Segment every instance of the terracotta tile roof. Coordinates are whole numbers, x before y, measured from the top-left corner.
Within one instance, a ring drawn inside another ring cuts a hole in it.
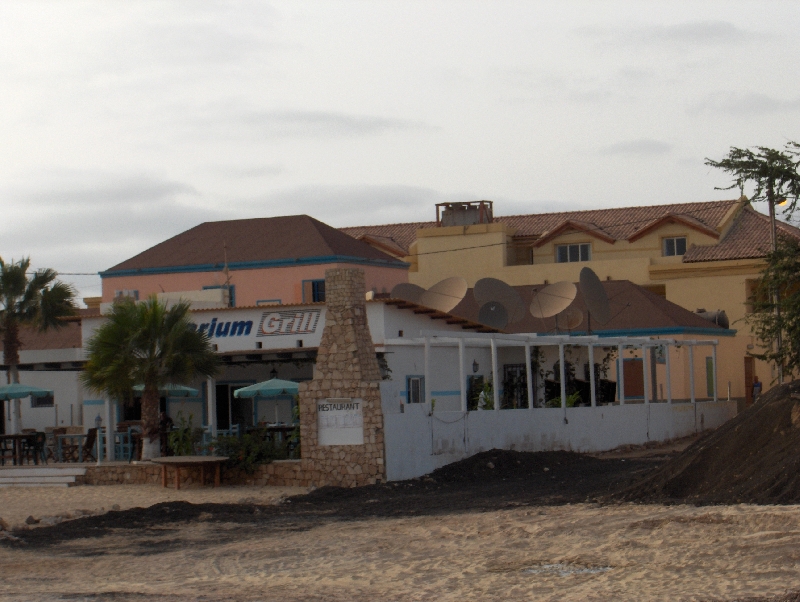
[[[400,263],[397,259],[347,235],[307,215],[246,219],[203,223],[155,246],[109,269],[106,273],[147,268],[166,268],[180,266],[215,266],[218,270],[223,267],[226,247],[228,265],[234,268],[238,264],[276,260],[292,260],[316,257],[345,256],[385,262],[396,265]]]
[[[70,321],[65,323],[60,329],[50,329],[45,332],[41,332],[35,329],[29,328],[24,328],[20,329],[21,351],[63,349],[81,348],[82,344],[82,340],[81,325],[79,321]],[[2,341],[0,341],[0,349],[2,349]]]
[[[437,226],[435,221],[428,222],[415,222],[368,226],[360,226],[340,228],[339,230],[348,235],[357,239],[365,235],[370,235],[379,237],[390,240],[401,248],[407,253],[410,246],[416,239],[416,230],[424,228],[431,228]]]
[[[736,204],[737,200],[718,201],[603,209],[581,211],[501,216],[495,216],[493,221],[504,223],[516,229],[516,237],[529,237],[538,238],[562,226],[569,221],[582,224],[585,228],[596,228],[600,235],[615,240],[626,240],[644,227],[668,215],[682,216],[707,229],[714,230],[732,207]],[[406,250],[416,239],[416,229],[435,227],[435,222],[414,222],[407,223],[341,228],[342,232],[357,237],[369,234],[389,238]]]
[[[599,333],[606,331],[632,331],[636,334],[646,335],[648,331],[665,331],[674,332],[686,329],[703,329],[718,330],[721,336],[732,331],[724,329],[688,310],[627,280],[601,282],[608,296],[612,317],[607,324],[592,323],[592,332]],[[539,319],[533,317],[527,310],[525,316],[519,323],[509,324],[503,331],[511,333],[528,333],[555,334],[556,324],[555,318]],[[463,300],[449,313],[477,322],[479,308],[470,288]],[[579,310],[583,315],[583,321],[574,331],[585,333],[588,323],[588,317],[585,303],[579,289],[576,297],[570,306]],[[521,296],[526,308],[530,306],[533,297],[538,290],[542,289],[546,285],[513,286]]]
[[[769,217],[757,212],[748,206],[743,210],[729,230],[718,244],[703,246],[692,246],[683,257],[683,263],[757,258],[764,257],[769,251],[771,247],[771,233]],[[800,229],[779,221],[777,223],[778,232],[800,239]]]

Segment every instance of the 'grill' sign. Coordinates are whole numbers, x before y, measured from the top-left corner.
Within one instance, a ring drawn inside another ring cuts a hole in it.
[[[291,334],[307,334],[314,333],[320,316],[320,310],[291,311],[285,311],[265,312],[261,318],[257,333],[257,337],[282,335]]]
[[[324,446],[331,445],[360,445],[364,444],[363,423],[363,400],[350,398],[331,398],[317,401],[318,431],[318,445]]]

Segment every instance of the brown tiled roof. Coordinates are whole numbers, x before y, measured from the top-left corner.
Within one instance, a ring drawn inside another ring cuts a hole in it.
[[[592,332],[599,333],[606,331],[633,331],[633,334],[662,333],[678,333],[683,330],[700,329],[718,330],[721,335],[733,332],[722,328],[692,312],[659,296],[627,280],[601,282],[609,299],[612,317],[607,324],[592,323]],[[556,318],[539,319],[533,317],[527,310],[525,316],[520,322],[507,325],[503,330],[510,333],[528,333],[553,334],[556,330]],[[470,289],[463,300],[450,313],[475,322],[478,318],[479,306]],[[579,288],[577,296],[570,306],[579,310],[583,315],[583,322],[574,330],[578,332],[586,332],[588,324],[588,317],[585,303]],[[546,285],[513,286],[521,296],[526,308],[529,307],[534,295]]]
[[[771,248],[771,233],[769,217],[757,212],[748,206],[741,213],[724,237],[716,245],[692,246],[683,257],[683,262],[698,262],[728,260],[760,258],[765,256]],[[800,239],[800,229],[782,222],[778,221],[777,226],[779,233]]]
[[[682,216],[710,230],[715,230],[728,212],[737,203],[736,199],[718,201],[603,209],[581,211],[502,216],[495,216],[493,221],[507,224],[517,230],[516,237],[539,237],[558,228],[568,221],[580,223],[589,228],[596,228],[600,234],[614,240],[626,240],[647,225],[667,215]],[[342,228],[342,232],[357,237],[369,234],[390,238],[407,251],[409,247],[416,239],[416,229],[435,227],[435,222],[416,222],[408,223]]]
[[[235,220],[203,223],[155,246],[109,269],[106,273],[118,271],[185,266],[213,266],[217,269],[223,268],[226,252],[228,265],[232,267],[250,262],[306,259],[316,257],[339,256],[355,257],[361,259],[381,261],[397,265],[397,259],[347,235],[307,215],[289,216]]]
[[[70,321],[64,323],[63,327],[56,329],[50,329],[44,332],[31,328],[20,328],[21,351],[64,349],[80,348],[82,345],[82,340],[81,325],[79,321]],[[2,341],[0,341],[0,351],[2,348]]]
[[[391,240],[407,253],[410,246],[416,239],[416,233],[418,229],[431,228],[437,226],[435,221],[428,222],[415,222],[391,224],[371,226],[360,226],[340,228],[340,231],[348,235],[357,239],[367,234],[380,237]]]

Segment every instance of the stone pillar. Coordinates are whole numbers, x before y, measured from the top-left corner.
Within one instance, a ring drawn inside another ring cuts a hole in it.
[[[315,485],[358,486],[385,480],[383,421],[379,383],[381,379],[374,346],[368,327],[366,314],[364,273],[361,269],[337,268],[326,270],[325,289],[327,310],[325,324],[318,352],[312,381],[300,384],[299,393],[301,448],[301,463],[304,482]],[[330,399],[359,400],[363,425],[363,443],[340,445],[320,445],[318,435],[318,404]]]

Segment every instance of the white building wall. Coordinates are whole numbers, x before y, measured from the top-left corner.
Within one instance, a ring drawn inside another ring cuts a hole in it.
[[[24,398],[19,401],[21,408],[21,420],[20,429],[33,428],[42,432],[45,427],[81,425],[83,420],[82,403],[82,388],[78,378],[79,372],[63,371],[51,371],[37,370],[20,372],[20,379],[24,384],[54,390],[54,407],[33,408],[31,398]],[[11,402],[3,402],[5,406],[5,433],[11,433],[11,415],[9,406]],[[5,372],[2,379],[6,380]]]

